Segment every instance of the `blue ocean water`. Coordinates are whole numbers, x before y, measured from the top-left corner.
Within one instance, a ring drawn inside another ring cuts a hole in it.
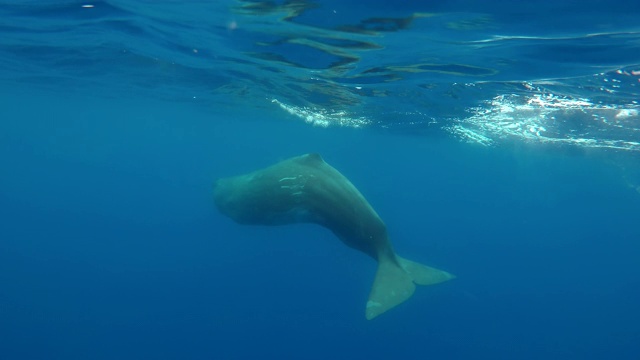
[[[640,40],[640,4],[620,1],[544,1],[527,4],[463,0],[442,2],[256,1],[2,1],[0,6],[0,359],[380,359],[387,358],[476,359],[640,359],[640,217]],[[213,205],[212,186],[216,178],[240,175],[307,152],[317,152],[353,182],[385,221],[398,254],[451,272],[457,280],[418,289],[411,299],[370,322],[364,319],[364,309],[377,266],[368,257],[343,245],[327,230],[307,223],[280,227],[241,226],[220,214]]]

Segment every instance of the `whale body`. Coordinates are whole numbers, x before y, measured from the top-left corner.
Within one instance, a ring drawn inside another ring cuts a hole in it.
[[[266,168],[248,174],[217,180],[214,187],[214,201],[220,212],[240,224],[261,225],[280,225],[305,222],[318,224],[332,231],[343,243],[368,255],[379,263],[366,307],[366,319],[372,319],[406,300],[413,294],[416,285],[434,285],[454,278],[453,274],[405,259],[396,254],[388,237],[385,224],[365,198],[347,178],[327,163],[317,154],[306,154],[285,160]]]

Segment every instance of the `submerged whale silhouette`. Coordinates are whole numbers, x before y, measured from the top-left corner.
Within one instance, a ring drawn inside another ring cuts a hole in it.
[[[456,277],[447,272],[426,266],[400,257],[394,251],[388,237],[385,224],[363,196],[348,179],[327,163],[317,154],[307,154],[285,160],[269,167],[248,174],[217,180],[214,190],[214,200],[220,212],[241,224],[279,225],[303,222],[318,224],[329,229],[345,244],[370,256],[378,262],[378,268],[366,307],[366,319],[372,319],[403,302],[413,294],[416,285],[433,285]]]

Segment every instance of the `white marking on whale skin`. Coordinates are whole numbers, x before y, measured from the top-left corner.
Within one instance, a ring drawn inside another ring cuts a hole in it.
[[[289,181],[298,181],[298,183],[294,183],[293,185],[281,185],[280,188],[283,189],[290,189],[294,191],[290,194],[293,195],[298,195],[302,194],[302,189],[304,189],[306,182],[304,175],[300,174],[302,175],[298,175],[290,177],[284,177],[278,180],[278,182]]]
[[[292,177],[285,177],[277,181],[281,182],[287,180],[295,180],[300,176],[296,176]]]
[[[374,301],[369,300],[366,305],[366,308],[378,307],[382,306],[382,304]]]
[[[297,184],[297,185],[290,186],[288,185],[281,185],[280,188],[283,189],[287,189],[300,190],[304,189],[304,185]]]

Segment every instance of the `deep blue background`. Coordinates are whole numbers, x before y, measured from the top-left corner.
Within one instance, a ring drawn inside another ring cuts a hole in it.
[[[310,127],[278,112],[143,100],[126,100],[42,92],[27,88],[11,88],[2,93],[0,137],[0,359],[246,359],[250,358],[351,359],[415,358],[448,359],[637,359],[640,353],[640,279],[638,275],[640,194],[626,182],[624,168],[638,160],[615,153],[517,145],[489,148],[459,143],[445,137],[402,136],[368,130]],[[386,221],[398,254],[457,274],[457,280],[431,287],[420,287],[410,300],[374,321],[364,320],[364,307],[376,266],[369,258],[341,244],[329,231],[315,226],[263,227],[239,226],[216,212],[211,199],[212,180],[261,168],[288,157],[318,151],[357,186]]]

